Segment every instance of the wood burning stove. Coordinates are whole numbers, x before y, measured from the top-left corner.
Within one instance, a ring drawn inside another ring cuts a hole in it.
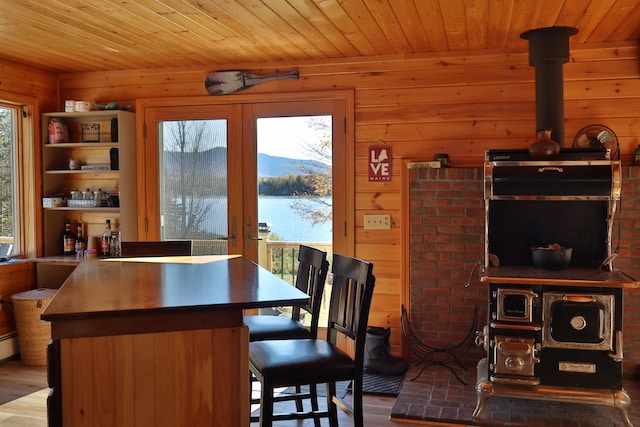
[[[599,404],[618,407],[627,425],[631,425],[627,413],[631,401],[622,387],[622,331],[623,287],[635,284],[633,279],[613,268],[612,233],[617,204],[620,198],[620,163],[609,160],[606,152],[562,149],[559,158],[549,161],[530,160],[524,150],[487,152],[485,162],[485,263],[480,280],[488,286],[488,317],[481,341],[488,354],[478,366],[478,403],[473,417],[481,416],[485,400],[493,396]],[[558,270],[546,270],[533,266],[531,246],[555,244],[573,248],[573,255],[568,267]]]
[[[607,149],[564,149],[564,130],[562,65],[569,60],[569,37],[578,31],[569,27],[549,27],[527,31],[520,36],[529,41],[529,64],[536,67],[536,129],[553,129],[552,137],[560,146],[560,152],[544,159],[531,159],[528,150],[487,151],[485,161],[485,262],[481,280],[488,285],[489,297],[488,320],[480,339],[488,355],[478,364],[477,403],[473,418],[481,416],[485,400],[493,396],[598,404],[617,407],[627,425],[632,426],[626,411],[630,404],[629,396],[622,388],[622,329],[623,287],[636,285],[634,280],[613,268],[612,231],[621,189],[620,162],[611,160]],[[556,270],[545,270],[533,266],[531,248],[552,247],[573,248],[568,267]]]

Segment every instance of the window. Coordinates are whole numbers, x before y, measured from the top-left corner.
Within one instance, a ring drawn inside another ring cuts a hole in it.
[[[36,183],[40,176],[35,169],[38,164],[37,157],[40,151],[34,143],[34,122],[32,112],[32,106],[35,99],[27,97],[20,97],[13,99],[14,94],[8,94],[0,91],[0,244],[7,243],[0,248],[0,256],[4,256],[7,249],[11,244],[12,250],[5,255],[28,257],[33,257],[38,255],[37,247],[39,240],[36,234],[37,226],[37,209],[41,207],[40,200],[41,194]]]
[[[0,104],[0,245],[0,256],[10,255],[15,239],[18,228],[18,215],[16,215],[17,197],[16,174],[16,159],[17,123],[18,109],[6,105]]]

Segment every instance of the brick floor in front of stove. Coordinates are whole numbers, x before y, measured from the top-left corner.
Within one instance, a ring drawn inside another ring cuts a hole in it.
[[[461,384],[449,368],[442,366],[432,366],[427,368],[419,375],[421,367],[412,366],[408,372],[401,391],[392,410],[392,419],[407,419],[446,422],[459,425],[471,425],[504,427],[546,427],[551,426],[574,427],[625,427],[620,411],[610,406],[606,406],[496,397],[488,399],[482,414],[475,420],[471,419],[477,400],[475,388],[477,376],[475,362],[470,361],[464,363],[466,371],[455,365],[450,366],[454,371],[467,385]],[[629,411],[629,416],[633,424],[640,427],[640,382],[628,380],[624,382],[624,388],[630,396],[632,405]]]

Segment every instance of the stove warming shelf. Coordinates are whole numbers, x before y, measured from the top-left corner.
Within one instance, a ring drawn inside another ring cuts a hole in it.
[[[591,268],[568,268],[560,270],[546,270],[534,267],[518,266],[486,267],[480,277],[481,282],[490,283],[506,283],[516,285],[536,285],[582,287],[588,286],[595,287],[636,288],[640,287],[640,283],[620,270],[608,271],[601,271]]]

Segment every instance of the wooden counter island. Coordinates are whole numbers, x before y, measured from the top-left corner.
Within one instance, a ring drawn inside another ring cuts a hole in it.
[[[249,426],[250,396],[248,374],[248,329],[243,323],[243,309],[299,304],[308,299],[306,295],[249,260],[232,256],[204,256],[93,260],[83,261],[65,282],[42,315],[42,319],[51,322],[52,343],[49,347],[49,385],[52,389],[48,402],[49,426],[123,427],[168,426]]]

